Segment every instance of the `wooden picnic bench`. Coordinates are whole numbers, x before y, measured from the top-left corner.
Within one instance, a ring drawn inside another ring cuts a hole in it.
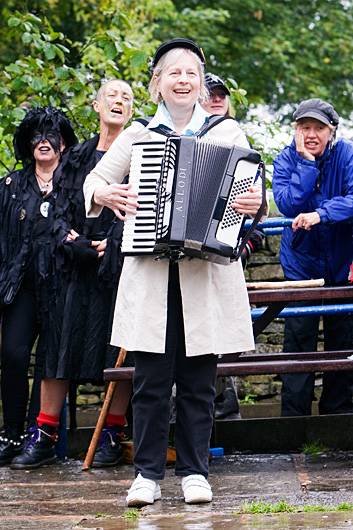
[[[219,358],[217,370],[217,375],[223,376],[234,375],[248,375],[317,372],[343,370],[353,370],[353,349],[342,351],[303,352],[286,353],[240,354],[229,354]],[[353,300],[353,287],[309,287],[297,288],[253,290],[248,290],[250,305],[266,307],[262,315],[254,321],[253,325],[255,338],[263,331],[269,323],[273,321],[288,304],[294,302],[313,302],[321,304],[326,304],[331,302],[343,304]],[[106,381],[127,380],[133,378],[134,367],[121,367],[119,368],[109,368],[104,371],[104,377]]]

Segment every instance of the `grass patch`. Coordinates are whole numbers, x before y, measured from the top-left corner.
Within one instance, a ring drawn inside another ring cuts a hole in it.
[[[135,508],[133,508],[128,510],[121,516],[125,519],[134,520],[138,518],[139,516],[139,510]]]
[[[245,405],[251,405],[256,403],[256,397],[258,397],[254,394],[247,394],[243,397],[245,398],[240,399],[240,404]]]
[[[301,506],[291,505],[282,500],[274,503],[259,501],[255,501],[248,503],[244,503],[241,507],[239,511],[234,512],[234,514],[266,514],[289,513],[300,513],[305,512],[309,513],[316,512],[330,512],[349,511],[353,511],[353,503],[342,503],[336,506],[314,505],[307,505]]]
[[[353,504],[351,503],[343,502],[337,506],[337,511],[353,511]]]
[[[110,515],[102,512],[98,512],[95,514],[95,518],[99,519],[100,518],[109,518],[112,516]]]
[[[302,452],[307,455],[314,456],[318,456],[319,454],[327,452],[329,449],[322,442],[318,440],[319,441],[314,441],[304,444],[302,448]]]
[[[320,505],[304,505],[301,511],[306,513],[323,512],[332,511],[336,511],[336,509],[334,509],[331,507]]]
[[[284,501],[280,501],[274,504],[268,502],[258,501],[254,501],[252,502],[243,504],[240,510],[240,513],[257,514],[280,513],[286,512],[286,513],[294,511],[295,507],[290,505]]]

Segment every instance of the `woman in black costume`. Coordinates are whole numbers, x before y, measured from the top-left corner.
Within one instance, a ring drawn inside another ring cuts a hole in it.
[[[52,234],[53,212],[60,174],[57,170],[63,151],[78,142],[69,120],[61,111],[50,107],[44,107],[29,111],[17,129],[14,138],[15,158],[23,163],[23,169],[11,173],[0,181],[0,300],[2,315],[1,376],[1,390],[4,424],[0,437],[0,465],[7,465],[22,449],[28,397],[28,367],[33,346],[38,336],[38,347],[43,351],[50,351],[57,336],[56,323],[50,310],[54,305],[58,286],[55,273],[54,252],[54,242]]]
[[[52,434],[52,438],[43,436],[39,439],[35,432],[32,437],[35,442],[26,444],[21,454],[13,460],[11,467],[17,469],[31,469],[55,461],[54,440],[59,421],[59,416],[68,388],[68,381],[83,381],[102,382],[103,368],[114,366],[118,349],[109,345],[112,316],[121,266],[120,245],[123,224],[110,209],[105,208],[99,218],[86,219],[82,186],[86,176],[102,157],[116,137],[121,133],[132,114],[133,96],[130,86],[122,80],[111,80],[102,85],[94,102],[94,108],[99,115],[100,123],[100,133],[82,144],[76,145],[62,158],[61,171],[65,177],[61,179],[58,199],[55,206],[54,221],[55,236],[62,251],[61,270],[67,271],[65,282],[68,280],[65,296],[60,347],[45,357],[41,395],[41,409],[37,421],[40,429]],[[92,466],[99,467],[114,465],[121,459],[122,451],[119,440],[125,421],[125,413],[131,392],[131,384],[127,381],[127,388],[119,384],[119,393],[113,401],[101,441]]]

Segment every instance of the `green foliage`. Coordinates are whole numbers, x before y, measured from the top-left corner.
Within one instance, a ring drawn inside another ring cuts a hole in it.
[[[112,516],[102,512],[97,512],[95,515],[95,517],[96,519],[109,518]]]
[[[149,102],[147,87],[149,79],[148,63],[163,35],[169,38],[173,36],[170,29],[177,20],[180,24],[179,31],[190,33],[193,24],[208,29],[209,16],[222,20],[223,15],[209,8],[196,10],[189,19],[189,13],[179,14],[171,0],[90,0],[83,2],[68,0],[44,0],[40,2],[27,2],[20,4],[14,0],[8,0],[1,8],[0,33],[0,49],[4,52],[0,58],[3,68],[0,75],[0,175],[5,173],[13,167],[12,137],[15,129],[25,114],[26,109],[45,105],[57,106],[64,110],[72,121],[80,140],[88,138],[97,128],[97,118],[91,106],[96,91],[104,79],[115,78],[125,79],[131,85],[135,95],[135,115],[153,114],[155,106]],[[240,89],[234,88],[234,94],[243,105],[247,104]]]
[[[307,443],[303,445],[302,450],[303,453],[307,455],[313,456],[317,456],[328,451],[328,448],[319,440],[317,441],[312,441]]]
[[[141,2],[129,2],[130,6],[129,10],[122,11],[123,2],[115,2],[106,13],[110,21],[110,29],[107,31],[98,27],[96,33],[86,38],[84,43],[67,39],[62,32],[56,31],[48,19],[39,17],[31,13],[23,14],[16,10],[8,19],[8,38],[21,42],[21,53],[16,60],[6,65],[0,75],[0,136],[2,173],[7,172],[13,163],[12,139],[15,128],[25,114],[26,108],[47,105],[57,106],[64,110],[72,121],[81,140],[87,138],[97,128],[97,118],[91,105],[95,92],[104,78],[122,78],[130,82],[136,96],[139,113],[151,112],[152,108],[148,103],[146,84],[148,77],[148,68],[147,59],[155,48],[158,41],[153,39],[153,27],[150,23],[150,18],[158,13],[159,0],[153,1],[146,0],[146,11],[141,12]],[[73,55],[76,59],[76,64],[72,63]]]
[[[258,514],[281,513],[285,512],[286,513],[290,513],[296,511],[295,507],[289,504],[283,500],[278,501],[280,502],[274,503],[259,501],[255,501],[248,503],[244,503],[241,508],[240,513]]]
[[[353,80],[351,62],[353,43],[351,36],[353,13],[350,2],[339,0],[298,0],[295,4],[288,0],[172,0],[26,0],[3,0],[0,11],[0,175],[13,166],[12,136],[27,107],[51,104],[61,107],[71,118],[80,139],[88,138],[97,128],[97,118],[91,107],[95,92],[104,78],[124,78],[132,85],[136,98],[135,113],[140,116],[153,112],[154,106],[149,103],[147,89],[149,76],[148,59],[161,41],[178,36],[193,38],[203,47],[207,58],[207,69],[227,79],[237,119],[250,121],[248,132],[256,149],[260,150],[268,167],[282,146],[279,121],[270,120],[258,123],[256,133],[248,111],[258,104],[270,105],[274,109],[281,109],[281,115],[290,116],[294,103],[309,97],[320,97],[331,100],[343,117],[349,117],[353,106]]]
[[[246,394],[240,401],[241,404],[244,405],[250,405],[255,404],[257,395],[253,394]]]
[[[353,504],[351,503],[344,502],[342,503],[341,503],[336,507],[337,511],[353,511]]]
[[[138,519],[140,514],[138,509],[136,509],[132,508],[124,512],[122,517],[125,519],[131,520],[135,520]]]
[[[305,505],[303,506],[291,505],[282,499],[276,503],[273,503],[261,501],[255,501],[243,504],[239,511],[234,512],[235,515],[242,514],[265,514],[288,513],[298,513],[305,512],[309,513],[318,512],[328,512],[349,511],[353,511],[353,504],[349,503],[342,503],[335,506],[319,505]]]
[[[211,29],[207,38],[204,34],[204,28],[195,27],[193,34],[204,46],[210,61],[210,67],[225,77],[235,77],[247,92],[250,103],[266,103],[277,109],[288,103],[292,104],[309,97],[318,97],[331,100],[342,115],[348,118],[353,106],[353,81],[351,63],[353,52],[352,28],[353,18],[352,2],[339,0],[299,0],[295,2],[288,0],[203,0],[202,6],[210,8],[218,7],[224,20],[212,20]],[[180,11],[196,9],[201,3],[197,0],[173,0]]]

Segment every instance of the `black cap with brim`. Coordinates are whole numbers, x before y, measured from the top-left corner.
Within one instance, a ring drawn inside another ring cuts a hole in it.
[[[210,73],[206,73],[205,76],[205,84],[210,93],[215,89],[219,89],[223,90],[225,94],[229,96],[230,95],[230,91],[229,90],[222,79],[218,76],[214,74]]]
[[[151,69],[153,70],[157,64],[161,57],[169,51],[175,48],[185,48],[190,50],[196,54],[204,65],[206,61],[204,54],[202,49],[193,41],[189,39],[183,38],[175,38],[161,44],[157,49],[153,58],[151,62]]]
[[[296,120],[297,121],[301,119],[308,118],[312,118],[318,120],[327,125],[331,124],[330,120],[323,114],[321,113],[316,112],[312,112],[308,111],[309,112],[304,112],[303,114],[297,115]]]
[[[339,116],[331,104],[322,100],[318,98],[312,98],[314,99],[305,100],[301,102],[296,110],[293,114],[293,118],[297,121],[301,119],[308,118],[312,118],[320,121],[326,125],[330,125],[337,126],[339,122]]]

